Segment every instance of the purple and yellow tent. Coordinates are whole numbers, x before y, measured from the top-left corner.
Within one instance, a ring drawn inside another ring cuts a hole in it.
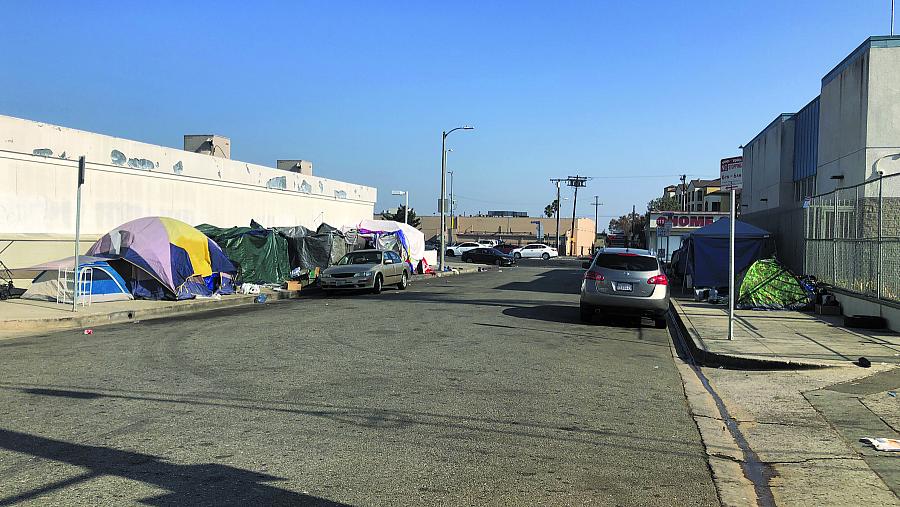
[[[130,277],[124,277],[129,281],[131,293],[137,298],[148,299],[189,299],[196,296],[208,296],[215,292],[226,294],[233,292],[233,278],[236,268],[217,244],[195,228],[183,222],[168,217],[147,217],[128,222],[114,229],[105,235],[90,248],[87,255],[121,258],[139,269],[133,269]]]

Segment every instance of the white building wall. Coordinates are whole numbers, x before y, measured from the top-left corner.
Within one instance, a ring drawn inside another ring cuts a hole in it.
[[[376,188],[290,172],[252,164],[4,116],[0,116],[0,244],[1,258],[15,268],[59,257],[60,245],[74,238],[75,190],[78,156],[85,155],[87,162],[86,182],[82,189],[82,233],[89,242],[123,222],[146,216],[167,216],[195,225],[206,223],[223,227],[246,225],[253,219],[267,226],[301,225],[313,228],[324,222],[337,227],[353,225],[372,216],[376,199]],[[71,256],[71,245],[65,251]]]
[[[877,176],[876,171],[880,171],[886,174],[900,173],[900,47],[872,47],[869,52],[868,105],[866,109],[866,120],[867,126],[865,163],[860,172],[860,177],[867,180]]]

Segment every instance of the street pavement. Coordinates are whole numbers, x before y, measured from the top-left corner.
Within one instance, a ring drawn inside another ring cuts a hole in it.
[[[148,505],[718,505],[718,500],[697,428],[690,415],[666,331],[628,319],[585,325],[578,322],[579,261],[554,260],[547,263],[527,261],[517,268],[418,282],[406,291],[302,299],[190,316],[94,328],[93,336],[72,331],[0,341],[0,504],[103,505],[137,503]]]

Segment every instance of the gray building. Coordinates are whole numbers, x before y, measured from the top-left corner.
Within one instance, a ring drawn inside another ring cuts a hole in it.
[[[775,233],[779,258],[796,272],[802,272],[805,253],[803,203],[806,198],[877,178],[879,173],[890,174],[900,172],[900,85],[900,37],[878,36],[869,38],[822,78],[820,95],[797,112],[779,115],[743,147],[743,181],[741,219]]]

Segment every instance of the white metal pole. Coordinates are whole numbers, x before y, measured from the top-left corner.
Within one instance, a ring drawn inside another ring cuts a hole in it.
[[[890,35],[893,36],[894,34],[894,0],[891,0],[891,18]]]
[[[728,316],[728,340],[734,340],[734,310],[735,300],[738,295],[738,291],[735,286],[735,219],[736,215],[735,208],[735,189],[732,187],[730,191],[730,201],[731,199],[730,212],[729,257],[729,295],[728,299],[729,303]]]
[[[75,312],[77,308],[77,302],[79,290],[79,265],[80,243],[80,219],[81,197],[81,186],[83,182],[85,169],[85,156],[79,158],[76,182],[76,207],[75,230],[74,259],[73,305],[71,310]]]
[[[404,223],[408,225],[408,215],[409,207],[408,202],[409,204],[408,197],[408,191],[405,191],[404,194],[405,199],[404,218]]]
[[[447,245],[445,213],[445,203],[444,203],[446,188],[446,175],[445,171],[446,163],[446,138],[448,134],[445,130],[442,134],[441,174],[441,183],[439,204],[440,210],[440,252],[438,252],[439,266],[439,271],[443,272],[445,268],[445,253]]]

